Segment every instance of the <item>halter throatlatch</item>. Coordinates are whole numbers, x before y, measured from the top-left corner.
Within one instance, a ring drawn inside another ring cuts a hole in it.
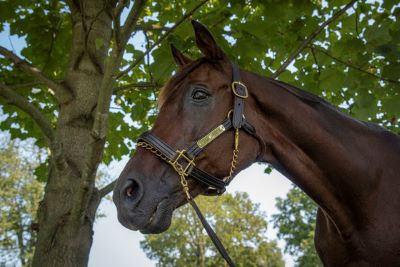
[[[188,176],[207,186],[207,194],[212,195],[219,195],[225,192],[227,186],[234,177],[239,151],[239,134],[241,129],[253,136],[256,136],[255,128],[245,119],[244,112],[244,101],[248,96],[248,92],[247,88],[240,80],[240,73],[239,69],[236,65],[232,65],[232,82],[231,86],[234,97],[233,109],[229,111],[227,117],[222,123],[211,130],[205,135],[192,144],[189,148],[181,150],[175,150],[159,138],[150,132],[146,132],[140,136],[137,146],[148,150],[172,166],[179,176],[182,187],[188,201],[191,204],[217,249],[231,267],[235,266],[221,242],[202,214],[190,193],[187,180]],[[234,146],[231,164],[228,175],[223,178],[217,178],[210,174],[196,167],[195,160],[197,155],[214,140],[230,129],[234,129]]]

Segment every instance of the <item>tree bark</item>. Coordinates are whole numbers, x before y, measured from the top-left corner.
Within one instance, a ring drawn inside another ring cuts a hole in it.
[[[87,158],[94,156],[85,154],[92,141],[92,131],[95,113],[101,86],[104,78],[104,68],[112,33],[112,19],[110,1],[86,0],[88,1],[71,1],[73,32],[69,66],[65,76],[65,82],[73,95],[72,100],[59,104],[59,115],[54,138],[58,153],[52,154],[49,163],[49,172],[44,198],[40,204],[38,215],[39,230],[33,262],[33,267],[67,266],[76,267],[87,265],[93,234],[92,228],[97,208],[100,202],[101,198],[94,184],[94,176],[101,158],[95,164],[95,171],[91,174],[88,180],[86,176]],[[82,184],[84,188],[85,198],[89,200],[84,203],[78,195],[82,193]],[[79,211],[75,215],[74,211]]]
[[[23,241],[23,232],[22,227],[17,227],[15,231],[17,238],[18,242],[19,254],[19,258],[22,266],[26,266],[26,262],[27,258],[26,257],[26,253]]]
[[[205,267],[205,241],[203,236],[201,235],[198,242],[199,250],[199,266],[201,267]]]

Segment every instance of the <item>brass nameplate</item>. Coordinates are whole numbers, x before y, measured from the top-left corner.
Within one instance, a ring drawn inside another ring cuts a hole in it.
[[[215,139],[226,130],[224,126],[222,125],[219,126],[213,130],[208,134],[199,140],[197,141],[197,145],[201,148],[203,148]]]

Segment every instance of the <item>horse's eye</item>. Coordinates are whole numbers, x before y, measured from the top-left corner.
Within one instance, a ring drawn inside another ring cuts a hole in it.
[[[210,94],[203,89],[195,89],[192,94],[192,98],[195,100],[202,100],[206,99],[209,95]]]

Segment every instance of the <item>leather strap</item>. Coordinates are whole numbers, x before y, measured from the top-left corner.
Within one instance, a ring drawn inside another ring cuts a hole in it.
[[[212,241],[215,246],[221,255],[223,257],[230,267],[236,267],[236,266],[230,257],[225,248],[213,229],[212,228],[208,223],[204,217],[196,203],[193,198],[191,198],[188,200],[191,205],[195,211],[200,220],[202,224]]]
[[[194,166],[193,166],[188,170],[189,176],[202,183],[207,185],[213,189],[217,190],[218,194],[225,192],[226,183],[220,179],[217,178],[211,175],[206,172],[201,170]],[[151,145],[155,149],[157,150],[170,161],[172,161],[178,157],[178,153],[174,150],[167,144],[156,136],[149,132],[144,132],[138,139],[141,140]],[[193,159],[193,158],[186,154],[187,158]]]
[[[246,119],[244,119],[242,125],[243,130],[249,134],[253,136],[256,136],[257,135],[255,127],[249,123]]]
[[[233,79],[232,86],[232,90],[234,94],[234,102],[233,111],[232,124],[235,129],[241,128],[243,121],[244,115],[243,117],[244,111],[244,99],[247,98],[248,94],[246,86],[240,82],[240,71],[237,65],[233,64],[232,65],[232,81]]]
[[[196,140],[187,150],[186,154],[192,158],[193,158],[197,157],[204,148],[205,147],[199,147]],[[256,136],[256,131],[254,127],[245,119],[243,119],[242,122],[242,129],[249,134],[253,136]],[[223,125],[226,131],[230,130],[233,127],[231,118],[226,118],[221,125]],[[213,128],[213,129],[202,137],[206,136],[216,128]]]
[[[188,148],[187,153],[190,157],[194,158],[205,148],[203,147],[199,147],[197,143],[199,143],[196,141]],[[227,131],[231,129],[232,127],[232,123],[230,118],[226,118],[221,125],[225,128],[225,131]],[[206,136],[216,128],[214,128],[211,130],[201,138],[198,140],[200,140],[205,136]]]

